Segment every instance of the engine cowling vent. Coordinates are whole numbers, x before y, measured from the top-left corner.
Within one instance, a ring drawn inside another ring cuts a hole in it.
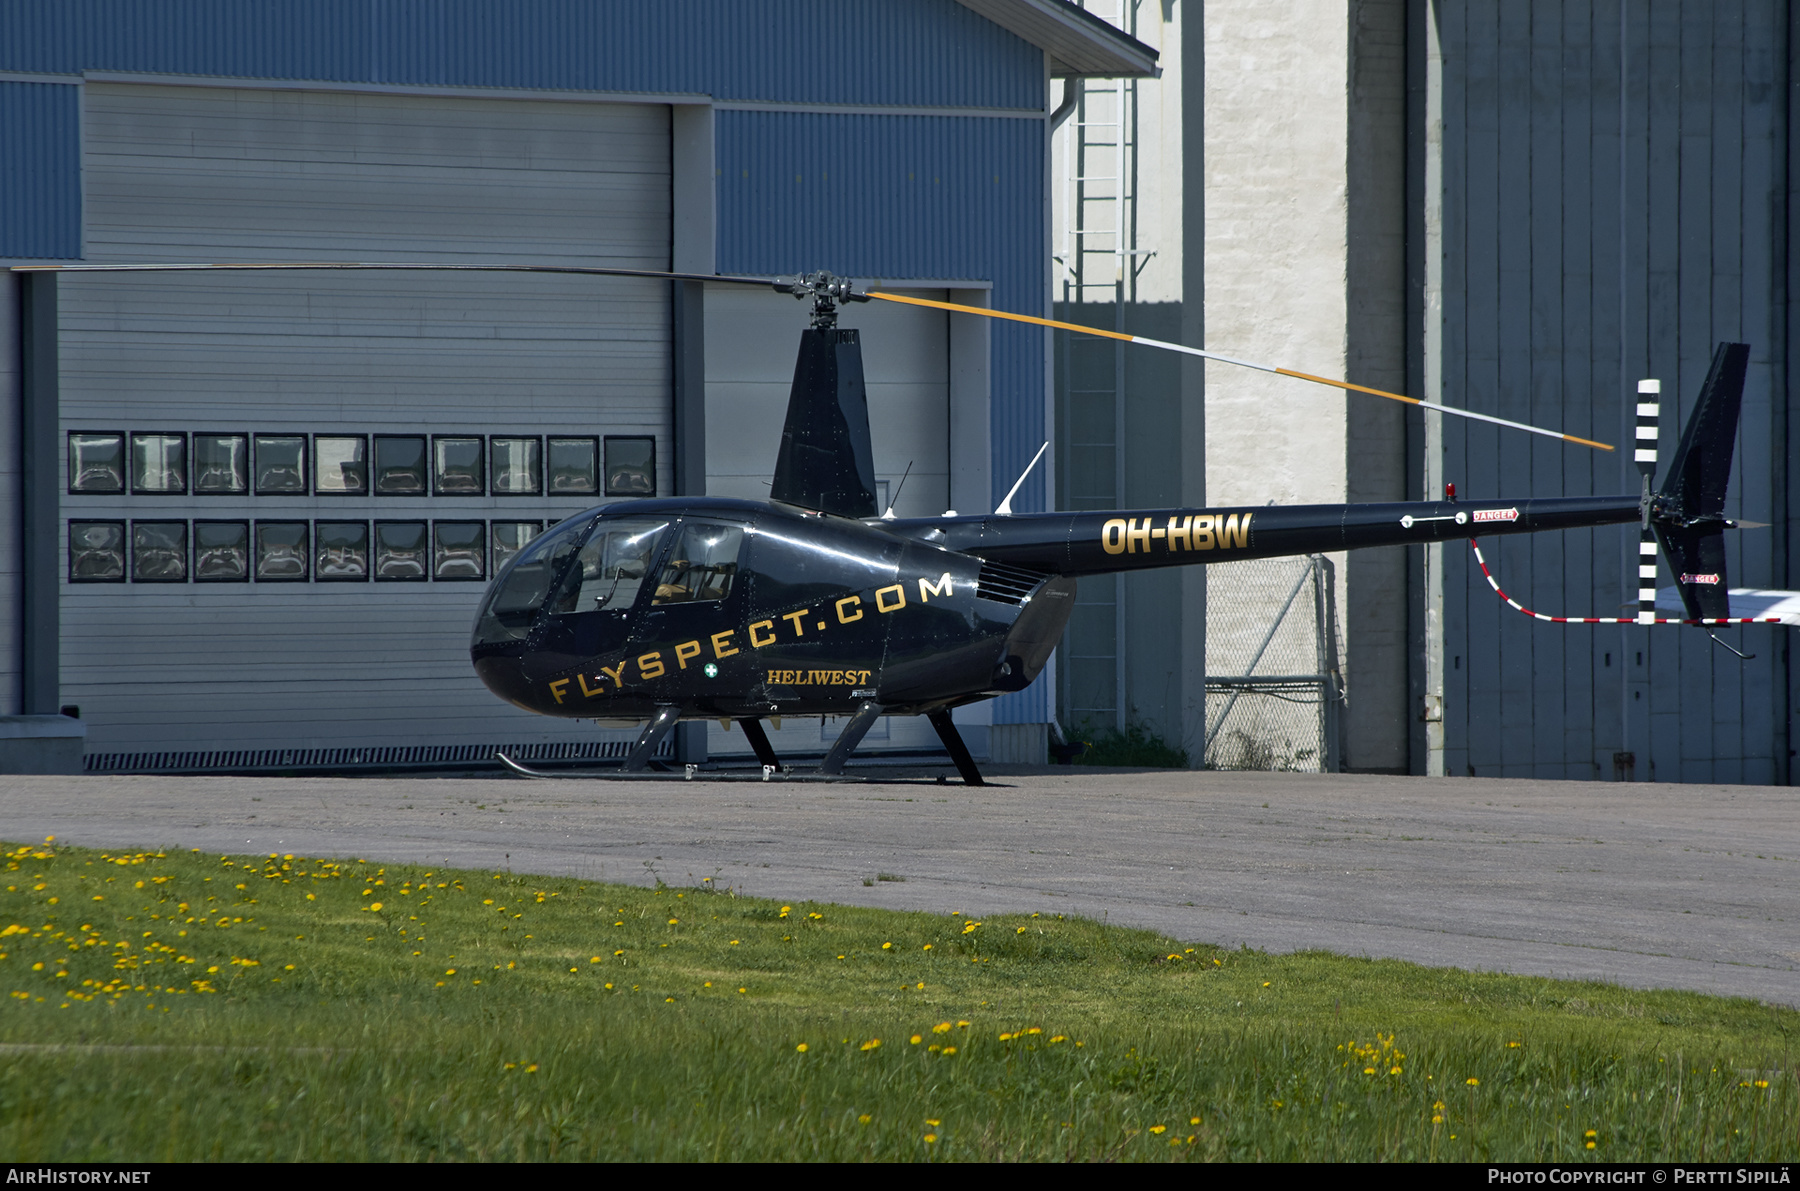
[[[1049,577],[1047,573],[1026,568],[1016,567],[990,561],[984,561],[979,572],[976,595],[980,598],[1016,606],[1024,603],[1038,586]]]

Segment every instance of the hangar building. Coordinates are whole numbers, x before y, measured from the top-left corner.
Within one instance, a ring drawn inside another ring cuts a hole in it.
[[[0,712],[44,716],[78,708],[90,772],[482,761],[504,745],[526,760],[607,756],[626,734],[527,715],[492,698],[469,669],[466,638],[484,580],[535,531],[601,499],[688,493],[764,496],[805,308],[777,295],[619,278],[389,271],[373,273],[7,275],[1,302],[0,406]],[[41,0],[0,12],[0,263],[308,261],[569,263],[708,273],[788,274],[820,268],[954,301],[1041,312],[1049,301],[1047,165],[1052,78],[1154,74],[1155,52],[1061,0],[891,0],[859,5],[681,0],[646,6],[340,3],[286,9],[180,0],[139,12],[89,0]],[[843,322],[864,329],[878,475],[905,515],[989,509],[1050,433],[1049,345],[1042,331],[904,308],[856,307]],[[1041,746],[1054,681],[973,710],[964,733],[979,754]],[[869,748],[928,746],[929,726],[900,719],[871,733]],[[777,748],[818,752],[834,725],[785,723]],[[747,751],[740,733],[687,732],[683,753]],[[1054,476],[1035,472],[1015,505],[1041,510]]]

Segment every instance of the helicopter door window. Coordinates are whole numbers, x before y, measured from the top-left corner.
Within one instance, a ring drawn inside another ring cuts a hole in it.
[[[653,436],[606,436],[604,442],[605,468],[605,494],[609,496],[654,496],[656,492],[655,459],[655,441]]]
[[[193,437],[193,488],[197,495],[240,495],[248,492],[248,436],[243,434],[217,433],[196,433]]]
[[[683,525],[659,577],[652,602],[656,605],[724,600],[729,595],[736,575],[738,557],[743,538],[743,528],[690,522]]]
[[[309,573],[308,528],[307,522],[286,522],[258,521],[255,525],[256,552],[255,577],[258,582],[305,582]]]
[[[125,582],[125,524],[121,521],[70,521],[69,526],[69,578],[71,583],[104,582]]]
[[[426,439],[422,436],[376,435],[373,441],[374,492],[378,495],[426,495]]]
[[[534,521],[496,521],[491,524],[490,556],[494,570],[497,574],[541,532],[541,523]]]
[[[546,455],[550,495],[596,495],[599,491],[598,476],[599,472],[598,441],[595,437],[548,437]]]
[[[122,493],[125,489],[125,436],[121,433],[69,433],[68,438],[69,468],[69,492],[74,493]]]
[[[194,578],[196,582],[246,582],[249,578],[249,527],[246,521],[196,521],[193,528],[194,548]]]
[[[564,568],[591,522],[591,516],[565,522],[538,536],[535,522],[494,522],[496,542],[502,540],[503,527],[529,527],[529,542],[497,584],[487,612],[495,617],[519,618],[535,613],[549,592],[551,584]],[[516,529],[514,540],[524,542],[526,529]],[[496,560],[496,570],[505,565]],[[502,636],[517,635],[508,630]]]
[[[187,490],[187,441],[185,433],[134,433],[131,437],[132,491],[137,494],[185,494]]]
[[[188,575],[188,524],[184,521],[133,521],[132,526],[132,582],[186,582]]]
[[[539,495],[542,490],[542,440],[535,437],[496,437],[491,438],[490,457],[492,461],[493,495]]]
[[[365,521],[340,522],[320,521],[314,524],[314,575],[316,582],[367,581],[370,576],[370,544],[369,523]]]
[[[257,495],[304,495],[307,491],[306,457],[307,441],[303,435],[259,435],[254,436],[254,457],[255,491]]]
[[[579,555],[578,565],[573,568],[552,611],[568,613],[630,609],[649,575],[658,544],[669,523],[665,520],[643,518],[601,520]]]
[[[368,489],[367,445],[364,436],[336,436],[316,435],[313,441],[315,468],[314,492],[320,494],[364,495]]]
[[[477,436],[433,436],[433,470],[434,492],[438,495],[482,495],[485,491],[483,456],[483,439]]]
[[[486,576],[486,524],[480,521],[434,521],[433,526],[433,579],[438,580],[483,580]]]
[[[429,565],[426,522],[421,521],[376,522],[375,577],[376,581],[423,581],[427,579]]]

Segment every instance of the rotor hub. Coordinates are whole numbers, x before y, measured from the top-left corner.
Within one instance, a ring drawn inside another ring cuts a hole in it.
[[[798,300],[812,299],[811,325],[814,330],[827,330],[836,327],[839,303],[848,301],[865,302],[871,300],[867,294],[855,292],[850,278],[836,276],[826,270],[801,275],[792,280],[778,279],[772,285],[777,292],[792,294]]]

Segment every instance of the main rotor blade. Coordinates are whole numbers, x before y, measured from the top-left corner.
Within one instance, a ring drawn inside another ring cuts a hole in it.
[[[609,267],[513,264],[453,264],[342,262],[267,262],[263,263],[184,263],[24,265],[11,266],[12,272],[108,272],[338,270],[460,271],[520,272],[593,275],[751,285],[769,288],[776,284],[776,278],[704,274]]]
[[[869,291],[870,298],[1055,328],[1176,352],[1346,390],[1364,393],[1447,414],[1520,430],[1609,452],[1616,450],[1612,445],[1560,432],[1348,382],[1323,377],[1286,368],[1249,361],[1176,343],[1055,320],[972,306],[875,291]]]

